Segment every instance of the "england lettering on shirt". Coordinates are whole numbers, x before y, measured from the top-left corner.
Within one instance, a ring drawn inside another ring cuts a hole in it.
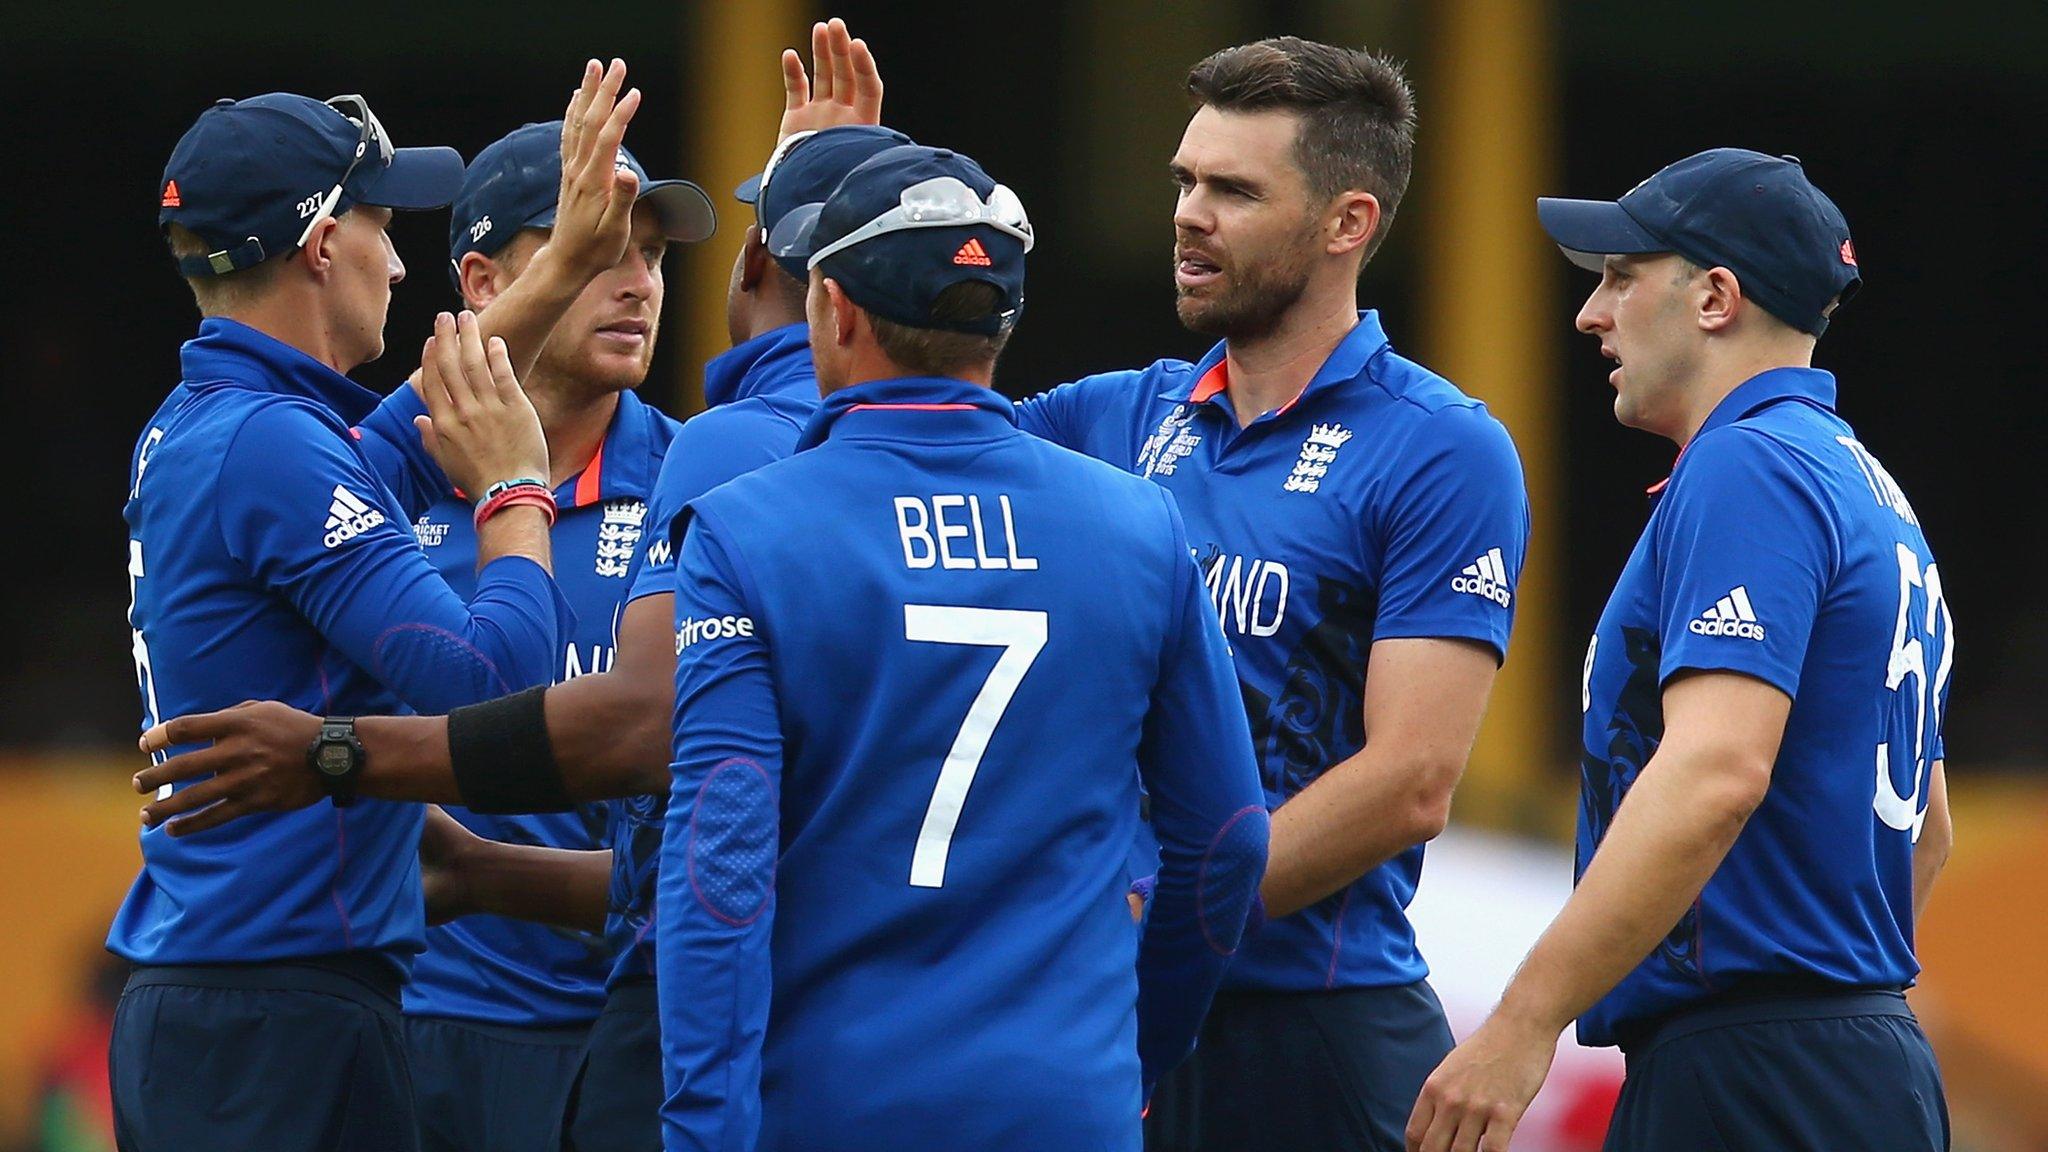
[[[1227,631],[1233,628],[1240,635],[1262,637],[1275,635],[1283,623],[1288,603],[1290,575],[1285,564],[1275,561],[1219,553],[1209,560],[1204,569],[1204,580],[1213,604]]]
[[[561,681],[567,681],[583,675],[610,671],[615,658],[615,650],[611,645],[597,644],[581,645],[572,642],[566,646]],[[588,656],[583,655],[587,648]]]
[[[937,494],[929,497],[899,496],[893,498],[894,516],[907,569],[940,569],[1033,571],[1039,567],[1038,559],[1021,551],[1011,501],[1007,494],[997,495],[995,508],[985,510],[979,495]]]

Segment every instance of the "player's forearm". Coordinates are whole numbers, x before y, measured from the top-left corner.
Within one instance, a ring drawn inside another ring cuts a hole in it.
[[[1534,947],[1503,995],[1498,1013],[1555,1035],[1619,983],[1680,921],[1727,854],[1768,786],[1770,764],[1736,763],[1708,748],[1681,749],[1668,740],[1639,774],[1569,901]]]
[[[477,316],[485,337],[498,336],[505,341],[515,374],[524,381],[555,326],[591,279],[569,267],[552,244],[545,244],[535,251],[522,272]]]
[[[493,561],[505,556],[521,556],[532,560],[552,574],[550,527],[546,514],[537,507],[516,505],[498,511],[477,528],[477,565],[479,573]]]
[[[578,851],[480,840],[463,862],[464,880],[474,911],[592,932],[602,931],[608,910],[611,873],[611,851],[603,850]]]
[[[1916,932],[1924,917],[1927,900],[1938,874],[1945,865],[1953,846],[1953,825],[1947,795],[1943,762],[1937,760],[1930,769],[1928,807],[1920,836],[1913,844],[1913,909]]]
[[[1288,915],[1343,889],[1367,872],[1443,831],[1451,796],[1465,759],[1438,752],[1416,753],[1393,741],[1371,745],[1335,766],[1273,812],[1270,854],[1260,895],[1269,918]]]
[[[356,785],[360,795],[385,800],[446,804],[464,803],[450,763],[446,716],[406,716],[402,717],[362,717],[356,721],[356,732],[365,749],[364,767]]]
[[[546,721],[551,745],[567,791],[578,801],[668,792],[674,681],[667,675],[637,675],[627,667],[623,653],[613,671],[576,678],[554,686],[546,693]]]
[[[545,696],[547,730],[563,786],[573,801],[582,802],[666,791],[668,784],[667,700],[615,671],[577,678],[550,688]],[[362,717],[356,727],[366,751],[366,765],[358,785],[361,794],[379,799],[466,805],[451,760],[447,717]]]

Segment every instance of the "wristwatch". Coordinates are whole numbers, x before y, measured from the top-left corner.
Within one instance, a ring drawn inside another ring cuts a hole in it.
[[[319,777],[324,789],[336,807],[347,807],[356,799],[356,785],[367,759],[365,749],[355,734],[355,717],[326,717],[322,721],[318,737],[308,749],[308,762]]]

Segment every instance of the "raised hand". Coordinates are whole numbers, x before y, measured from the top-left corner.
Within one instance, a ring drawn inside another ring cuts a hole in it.
[[[137,773],[131,782],[138,793],[157,796],[142,809],[142,824],[153,828],[169,820],[168,834],[176,838],[217,827],[239,817],[257,813],[291,811],[311,806],[327,796],[316,772],[308,765],[307,752],[320,732],[320,718],[281,703],[249,701],[221,711],[177,717],[150,728],[138,741],[142,751],[154,754],[178,745],[207,743]],[[211,776],[176,792],[161,791],[174,784]]]
[[[637,87],[620,94],[627,71],[623,61],[615,58],[602,70],[594,59],[585,64],[583,79],[564,114],[561,148],[562,175],[556,218],[548,244],[566,266],[585,280],[615,266],[623,257],[631,237],[632,208],[640,187],[636,175],[616,163],[623,136],[642,100]]]
[[[784,49],[781,58],[785,95],[785,108],[778,131],[778,142],[795,133],[845,125],[875,125],[881,122],[883,83],[875,60],[865,41],[851,37],[843,20],[836,18],[812,26],[813,77],[807,74],[800,54],[794,49]]]
[[[503,339],[483,340],[476,316],[466,310],[455,316],[441,313],[422,354],[420,390],[429,414],[415,419],[427,447],[455,486],[474,499],[480,499],[494,483],[527,477],[548,483],[550,476],[546,444],[538,416],[514,374]]]

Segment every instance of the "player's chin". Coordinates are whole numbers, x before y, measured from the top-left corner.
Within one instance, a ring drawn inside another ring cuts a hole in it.
[[[624,391],[636,388],[645,380],[650,367],[650,356],[638,353],[601,352],[591,355],[586,361],[583,379],[608,391]]]
[[[1183,327],[1192,332],[1204,335],[1225,335],[1232,326],[1229,319],[1229,309],[1217,300],[1183,292],[1176,300],[1176,309],[1178,318]]]

